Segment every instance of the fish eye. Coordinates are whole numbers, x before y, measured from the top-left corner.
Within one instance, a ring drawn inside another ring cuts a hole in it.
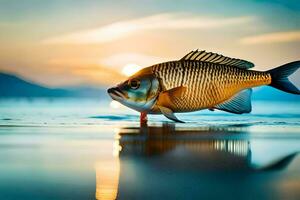
[[[131,89],[135,89],[134,90],[139,88],[140,86],[140,81],[137,79],[133,79],[129,81],[128,84]]]

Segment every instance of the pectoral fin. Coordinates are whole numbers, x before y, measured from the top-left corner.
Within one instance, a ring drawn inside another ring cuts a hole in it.
[[[172,88],[172,89],[161,92],[159,96],[156,104],[159,109],[163,115],[172,120],[176,122],[184,123],[184,122],[178,119],[174,114],[171,108],[173,107],[173,100],[177,98],[181,98],[187,88],[184,86],[179,86],[181,87]]]
[[[165,91],[166,92],[170,95],[169,96],[173,97],[177,97],[178,98],[182,97],[187,88],[188,87],[182,86],[178,86],[180,87],[173,88],[169,90]]]
[[[164,91],[160,93],[158,98],[157,105],[165,107],[172,107],[173,103],[173,100],[176,98],[180,98],[182,97],[184,93],[187,88],[185,86],[181,86],[179,87],[173,88],[169,90]]]
[[[170,119],[176,122],[184,123],[184,122],[178,119],[174,114],[172,110],[166,107],[162,106],[158,106],[159,109],[163,115],[169,119]]]

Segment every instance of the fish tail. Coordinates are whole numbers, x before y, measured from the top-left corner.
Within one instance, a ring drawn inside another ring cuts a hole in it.
[[[270,86],[283,91],[294,94],[300,94],[300,90],[291,82],[289,81],[288,77],[291,75],[300,68],[300,61],[293,61],[295,62],[288,63],[286,64],[270,70],[266,72],[270,73],[271,77],[271,82]]]

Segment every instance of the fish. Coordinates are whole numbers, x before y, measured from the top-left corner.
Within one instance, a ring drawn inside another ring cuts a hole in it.
[[[288,93],[300,95],[300,90],[287,78],[292,74],[300,67],[300,61],[291,62],[270,70],[264,71],[258,71],[250,69],[256,66],[251,62],[244,60],[225,56],[211,52],[197,50],[193,50],[179,60],[165,62],[153,65],[142,69],[118,85],[107,90],[112,99],[117,101],[124,105],[141,113],[141,120],[146,118],[147,114],[162,114],[169,119],[178,122],[183,122],[176,117],[174,113],[191,112],[206,109],[213,111],[218,110],[236,114],[250,113],[252,109],[251,100],[252,88],[267,85]]]

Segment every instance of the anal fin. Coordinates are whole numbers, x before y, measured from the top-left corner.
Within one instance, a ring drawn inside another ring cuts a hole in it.
[[[250,113],[252,109],[251,103],[251,99],[252,89],[245,89],[235,95],[231,98],[222,103],[215,106],[216,109],[222,110],[228,112],[237,114]]]

